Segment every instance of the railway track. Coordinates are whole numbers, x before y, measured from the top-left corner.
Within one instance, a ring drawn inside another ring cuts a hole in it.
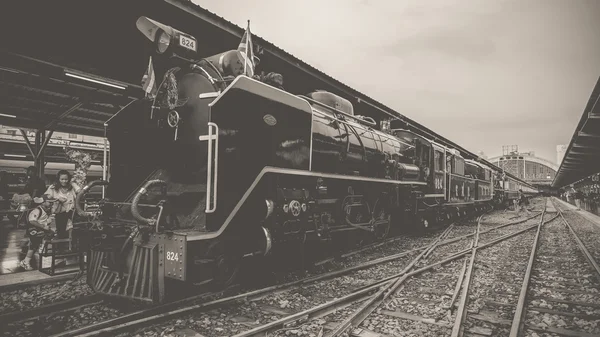
[[[10,312],[6,313],[4,321],[20,324],[24,321],[31,320],[26,325],[56,325],[56,321],[40,324],[48,317],[56,317],[63,312],[68,312],[70,308],[95,307],[95,310],[106,311],[97,309],[106,303],[92,302],[90,296],[84,296],[74,300],[64,301],[47,305],[35,306],[27,310]],[[206,302],[213,298],[237,292],[240,290],[233,287],[224,292],[218,293],[208,293],[195,296],[159,307],[139,310],[132,310],[116,312],[114,310],[109,317],[104,317],[104,321],[90,326],[91,328],[76,329],[76,333],[66,332],[66,335],[73,335],[97,328],[107,327],[119,323],[159,314],[190,303],[199,302]],[[315,282],[319,280],[370,267],[398,259],[407,254],[416,253],[425,247],[409,249],[402,253],[358,264],[354,261],[354,265],[333,272],[306,278],[293,282],[286,283],[289,286],[300,285],[309,282]],[[358,251],[361,251],[388,246],[400,238],[393,238],[381,242],[361,247]],[[352,257],[357,251],[350,251],[335,260],[341,265],[350,263],[343,258]],[[403,247],[410,246],[420,241],[415,238],[407,240],[410,244],[397,245]],[[262,292],[275,291],[282,286],[264,288]],[[47,336],[49,330],[56,332],[65,330],[51,329],[46,329],[41,335]],[[113,320],[110,316],[117,317]]]
[[[208,301],[208,297],[203,295],[148,309],[125,314],[117,318],[100,322],[54,335],[55,336],[93,336],[107,334],[112,335],[121,331],[129,331],[141,326],[147,326],[160,320],[165,320],[178,317],[195,312],[204,312],[211,309],[230,306],[237,303],[255,303],[269,301],[273,302],[280,298],[279,294],[293,291],[297,292],[300,297],[310,292],[317,294],[318,289],[326,286],[330,288],[335,287],[340,292],[350,295],[355,292],[366,293],[378,286],[371,281],[374,279],[383,278],[387,275],[410,262],[410,258],[425,252],[428,246],[426,245],[364,263],[322,274],[279,285],[269,287],[215,300]],[[274,316],[296,310],[301,308],[287,308],[279,310],[280,304],[276,303],[268,308]],[[446,245],[450,242],[439,242],[444,237],[440,236],[437,241],[442,245]],[[212,298],[227,294],[211,294]],[[443,234],[447,233],[455,226],[450,226]],[[376,244],[372,247],[381,246]],[[349,256],[353,254],[343,254]],[[351,272],[353,276],[348,276]]]
[[[396,333],[436,336],[440,335],[453,336],[463,335],[463,323],[467,315],[467,306],[469,302],[469,286],[474,272],[474,263],[481,251],[493,251],[506,246],[510,242],[519,241],[520,237],[512,238],[520,234],[525,235],[536,225],[530,225],[538,215],[506,225],[495,226],[484,231],[490,236],[486,241],[482,240],[481,217],[479,220],[473,236],[467,249],[452,255],[459,258],[440,266],[430,273],[418,274],[419,270],[406,275],[418,275],[406,282],[400,278],[396,284],[405,283],[397,289],[391,288],[368,304],[334,327],[331,332],[323,335],[328,337],[341,336],[349,330],[352,336],[371,336],[392,335]]]
[[[522,285],[517,311],[511,325],[510,336],[531,336],[535,333],[549,333],[564,336],[580,336],[585,337],[600,336],[600,268],[597,262],[571,224],[566,220],[560,207],[555,203],[553,207],[559,216],[557,220],[545,225],[540,234],[538,244],[532,250],[528,266],[528,272]]]
[[[401,277],[409,278],[435,268],[452,268],[446,274],[458,274],[458,270],[466,268],[464,257],[471,252],[470,246],[476,236],[475,226],[467,224],[448,227],[433,243],[357,265],[279,285],[212,300],[235,292],[235,290],[195,296],[178,302],[122,314],[115,318],[106,320],[60,333],[53,336],[84,336],[115,335],[123,331],[130,331],[166,320],[184,317],[189,314],[200,315],[203,320],[194,319],[195,323],[206,321],[209,316],[201,314],[214,309],[225,308],[229,314],[238,319],[234,327],[224,324],[220,331],[215,329],[216,335],[232,335],[247,336],[259,334],[263,331],[296,332],[294,328],[302,322],[312,322],[328,315],[338,315],[341,320],[356,310],[375,294],[381,291],[382,286],[390,286]],[[528,218],[486,228],[486,232],[500,231],[504,228],[515,228],[511,234],[524,231],[516,227],[533,219],[540,214],[535,214]],[[266,312],[272,320],[266,328],[259,320],[247,319],[251,311]],[[335,289],[338,294],[337,298],[328,298],[319,292],[320,289]],[[294,307],[285,306],[286,298],[290,298],[290,293],[292,300],[301,304]],[[508,237],[498,235],[488,243],[492,245]],[[431,290],[440,292],[434,286],[418,288],[424,292]],[[316,305],[309,297],[318,299],[321,294],[321,302]],[[460,287],[460,283],[452,281],[452,288]],[[366,247],[381,247],[385,242]],[[355,253],[351,252],[343,255],[350,256]],[[453,301],[458,300],[455,294]],[[242,328],[251,328],[246,331]],[[365,247],[358,249],[364,251]]]
[[[597,225],[592,223],[577,211],[570,210],[563,204],[556,199],[555,206],[556,208],[561,211],[561,215],[569,224],[573,231],[575,231],[582,242],[586,247],[595,261],[600,261],[600,245],[597,244],[600,242],[600,232]]]
[[[450,336],[475,336],[479,335],[496,336],[507,336],[509,331],[503,323],[512,318],[518,304],[519,292],[522,283],[527,271],[527,266],[531,249],[536,243],[537,234],[542,226],[547,223],[556,220],[556,216],[549,214],[544,210],[536,224],[524,224],[526,232],[518,237],[486,250],[478,250],[470,260],[470,272],[465,282],[461,305],[457,311],[457,318],[454,322]],[[482,243],[486,240],[481,237]]]
[[[274,299],[289,298],[289,294],[279,298],[272,292],[260,297],[250,299],[234,308],[221,311],[221,316],[238,318],[243,317],[252,317],[241,323],[251,329],[240,331],[236,328],[223,324],[207,335],[224,336],[264,336],[267,332],[269,336],[290,335],[303,335],[308,336],[312,333],[316,335],[323,333],[326,324],[321,324],[323,317],[330,315],[339,317],[369,303],[369,299],[378,298],[378,295],[385,293],[384,289],[395,286],[399,280],[404,280],[458,259],[470,253],[467,242],[463,242],[463,249],[458,251],[451,249],[444,254],[435,253],[437,247],[449,246],[449,242],[466,241],[469,235],[460,235],[452,239],[445,239],[454,228],[449,228],[437,240],[415,257],[405,266],[398,266],[393,274],[362,285],[358,285],[351,291],[340,292],[340,284],[329,284],[329,286],[339,291],[339,295],[332,299],[321,298],[317,303],[312,302],[315,298],[319,299],[319,292],[315,290],[328,286],[324,284],[312,284],[310,289],[306,287],[304,292],[297,302],[306,301],[305,305],[295,308],[292,313],[285,310],[273,310],[268,323],[262,324],[255,319],[250,311],[262,311],[259,301],[268,297],[272,300],[262,304],[272,303]],[[182,325],[189,319],[202,334],[207,334],[205,321],[209,321],[214,316],[204,315],[184,316],[180,314]],[[492,241],[487,244],[492,245],[524,231],[519,231]],[[434,263],[422,265],[417,265],[424,256]],[[307,326],[322,329],[318,331],[307,332]],[[369,271],[370,280],[378,276]],[[351,278],[347,278],[346,281],[354,281],[355,275]]]
[[[454,301],[459,288],[461,278],[466,268],[466,263],[452,263],[468,254],[478,238],[477,232],[466,234],[462,232],[450,239],[443,239],[452,236],[446,233],[441,236],[439,240],[420,254],[405,268],[398,274],[379,280],[371,285],[380,285],[375,289],[363,288],[352,294],[307,310],[252,329],[235,335],[237,337],[262,335],[266,333],[270,336],[277,336],[281,333],[289,333],[296,335],[308,331],[298,323],[314,321],[339,309],[346,307],[339,313],[333,314],[334,319],[351,312],[337,324],[330,325],[328,329],[323,328],[328,324],[316,324],[321,328],[305,335],[322,335],[326,329],[325,336],[336,336],[341,335],[349,328],[358,325],[378,307],[385,303],[385,308],[389,309],[400,300],[406,303],[407,299],[399,297],[387,301],[389,294],[393,293],[409,278],[437,268],[445,271],[445,275],[456,275],[454,296],[450,297]],[[482,246],[490,246],[533,228],[533,226],[505,235],[500,235]],[[448,244],[449,241],[457,244],[454,250],[444,252],[435,249]],[[424,282],[434,286],[426,288],[420,287],[420,291],[428,290],[438,294],[441,289],[435,287],[435,283]],[[397,312],[395,313],[407,319],[420,319],[415,315]],[[437,322],[433,319],[425,319],[429,322],[449,329],[450,325]],[[402,286],[400,291],[406,289],[407,293],[416,294],[414,287],[406,287]],[[503,228],[515,223],[496,226],[496,227]],[[366,293],[362,290],[372,290],[375,294]],[[309,324],[309,329],[316,326]],[[491,228],[487,231],[492,231],[497,228]],[[470,237],[472,239],[466,247]],[[410,303],[417,303],[413,299]],[[461,274],[456,270],[462,270]],[[461,244],[463,249],[459,249]],[[451,302],[448,307],[452,307]]]
[[[298,297],[313,295],[316,299],[319,295],[319,289],[326,287],[334,287],[341,293],[353,298],[369,291],[377,286],[370,282],[373,275],[385,275],[387,271],[407,263],[410,257],[424,251],[426,247],[416,249],[403,252],[351,267],[296,281],[236,295],[208,302],[195,299],[202,303],[188,305],[177,309],[171,304],[150,309],[91,326],[55,335],[56,336],[94,336],[131,329],[166,319],[180,317],[189,313],[206,311],[212,309],[235,305],[233,316],[251,315],[258,303],[263,304],[262,309],[268,312],[273,316],[285,316],[293,321],[294,316],[290,316],[290,310],[295,310],[300,308],[290,308],[280,304],[281,293],[286,292],[286,298],[291,291]],[[352,276],[347,275],[354,272]],[[444,233],[448,231],[450,227]]]

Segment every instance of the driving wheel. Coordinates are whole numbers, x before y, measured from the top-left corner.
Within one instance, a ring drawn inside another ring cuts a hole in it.
[[[231,247],[226,247],[225,242],[220,240],[211,243],[208,249],[207,255],[213,262],[213,284],[216,286],[224,286],[226,287],[232,285],[235,280],[240,269],[242,257],[235,250],[235,246],[231,244]]]

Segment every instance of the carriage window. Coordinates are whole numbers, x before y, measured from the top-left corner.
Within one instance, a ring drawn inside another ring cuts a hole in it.
[[[443,171],[444,169],[444,158],[443,153],[442,153],[438,151],[434,151],[435,170],[438,171]]]
[[[430,167],[431,163],[431,148],[428,144],[424,143],[421,143],[421,165],[425,166]]]
[[[459,175],[464,175],[464,159],[463,159],[459,157],[455,157],[454,160],[453,171],[452,173]]]

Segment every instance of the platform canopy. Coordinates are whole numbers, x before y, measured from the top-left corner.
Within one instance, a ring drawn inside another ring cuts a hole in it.
[[[600,171],[600,77],[594,88],[573,135],[569,145],[553,182],[552,187],[559,188],[575,183]]]

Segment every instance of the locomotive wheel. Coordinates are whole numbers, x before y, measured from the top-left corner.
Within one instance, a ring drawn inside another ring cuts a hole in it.
[[[218,287],[224,286],[225,287],[232,285],[236,278],[241,266],[242,257],[234,251],[231,251],[226,248],[225,242],[219,240],[210,244],[207,252],[207,256],[212,259],[214,264],[213,269],[213,284]]]

